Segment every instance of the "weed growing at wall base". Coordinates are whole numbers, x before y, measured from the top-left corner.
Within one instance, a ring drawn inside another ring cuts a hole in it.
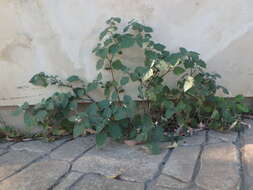
[[[248,108],[243,104],[243,96],[239,95],[233,98],[226,99],[215,95],[218,90],[228,95],[228,90],[217,83],[217,79],[222,77],[218,74],[206,72],[206,63],[200,58],[198,53],[182,48],[177,52],[172,53],[167,50],[165,45],[155,42],[152,37],[153,29],[134,20],[130,21],[122,30],[118,26],[121,22],[120,18],[113,17],[106,21],[107,27],[99,34],[99,42],[93,52],[98,58],[96,67],[99,72],[97,76],[92,82],[86,83],[81,77],[74,75],[62,81],[58,76],[48,75],[42,72],[33,76],[30,81],[33,85],[46,87],[50,85],[55,85],[68,88],[69,92],[57,92],[31,108],[26,102],[14,114],[24,111],[24,120],[28,127],[38,126],[43,129],[45,136],[71,134],[76,137],[88,132],[96,135],[97,146],[102,146],[109,137],[117,141],[132,140],[137,143],[145,143],[152,153],[159,153],[159,143],[163,141],[173,141],[195,129],[202,128],[210,128],[223,131],[239,128],[242,113],[248,112]],[[122,57],[126,50],[137,47],[142,51],[145,59],[141,66],[129,67]],[[140,107],[131,95],[127,93],[126,86],[130,83],[136,83],[135,91],[139,99],[147,105]],[[89,94],[99,89],[103,89],[104,99],[96,100]],[[167,76],[174,75],[178,79],[174,88],[170,87]],[[88,108],[82,110],[78,109],[78,103],[83,101],[89,102]],[[110,74],[110,80],[103,79],[103,73]]]

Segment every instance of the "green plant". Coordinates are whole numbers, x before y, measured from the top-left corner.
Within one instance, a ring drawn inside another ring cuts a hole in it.
[[[107,27],[100,33],[99,42],[93,52],[98,58],[96,65],[97,70],[102,70],[92,82],[86,83],[77,76],[71,76],[65,81],[60,80],[58,76],[50,76],[43,73],[36,74],[30,81],[32,84],[41,86],[56,85],[69,88],[69,93],[56,93],[52,96],[43,100],[32,108],[26,103],[17,110],[17,114],[24,109],[24,120],[28,126],[41,126],[45,131],[45,135],[58,135],[66,132],[73,133],[74,137],[81,135],[86,131],[93,131],[96,135],[96,142],[98,146],[103,145],[108,137],[118,141],[133,140],[139,143],[145,143],[153,153],[159,153],[159,141],[173,141],[195,128],[203,126],[219,130],[226,130],[239,127],[241,113],[248,112],[248,108],[244,105],[242,96],[228,99],[216,96],[216,91],[221,90],[228,95],[227,89],[217,84],[218,74],[212,74],[205,71],[206,63],[200,58],[198,53],[181,48],[175,53],[170,53],[163,44],[153,41],[151,33],[154,32],[152,28],[141,24],[133,20],[128,23],[122,32],[117,25],[121,22],[121,18],[113,17],[107,21]],[[145,59],[143,65],[132,68],[125,64],[122,56],[128,48],[139,47]],[[130,95],[126,93],[126,87],[129,82],[137,84],[136,91],[139,99],[147,105],[142,110]],[[104,89],[104,100],[95,100],[88,94],[99,88]],[[174,88],[168,86],[167,75],[173,75],[178,79]],[[89,105],[85,110],[77,110],[79,101],[88,101]],[[112,76],[110,80],[103,80],[102,72],[107,72]]]

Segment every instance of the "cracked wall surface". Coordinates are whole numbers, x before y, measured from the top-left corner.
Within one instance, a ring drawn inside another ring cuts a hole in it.
[[[253,76],[251,45],[253,41],[253,2],[249,0],[223,0],[221,4],[220,0],[176,0],[172,1],[160,0],[139,0],[134,3],[130,0],[117,1],[113,0],[70,0],[0,0],[0,7],[0,78],[0,105],[18,105],[25,101],[34,103],[39,101],[42,97],[50,95],[55,89],[44,89],[31,86],[28,82],[33,74],[42,71],[52,74],[57,74],[63,78],[73,74],[78,74],[88,81],[93,79],[96,75],[95,64],[96,59],[91,53],[92,48],[96,45],[98,35],[105,26],[104,21],[112,16],[120,16],[126,21],[134,18],[154,28],[154,39],[167,45],[169,51],[175,51],[182,46],[201,53],[202,58],[207,62],[209,71],[220,73],[223,77],[220,82],[229,88],[232,96],[239,93],[248,96],[253,96],[253,87],[251,83]],[[136,64],[142,60],[141,54],[129,52],[131,56],[125,60],[127,64]]]

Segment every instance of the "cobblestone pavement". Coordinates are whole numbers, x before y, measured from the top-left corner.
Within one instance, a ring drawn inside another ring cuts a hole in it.
[[[64,190],[62,189],[78,190],[180,190],[253,190],[253,129],[249,129],[244,132],[239,133],[233,132],[226,134],[210,131],[203,131],[194,136],[185,138],[175,149],[164,149],[160,155],[151,155],[144,152],[141,146],[129,147],[123,144],[110,143],[101,149],[96,149],[95,144],[94,137],[83,137],[72,140],[68,138],[51,143],[36,141],[13,143],[4,143],[0,144],[0,190]]]

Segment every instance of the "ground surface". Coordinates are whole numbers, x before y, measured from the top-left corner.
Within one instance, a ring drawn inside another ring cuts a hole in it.
[[[98,150],[95,146],[94,137],[84,137],[73,140],[67,138],[51,143],[47,143],[38,141],[34,141],[15,143],[4,143],[0,144],[0,190],[61,190],[65,189],[82,190],[164,190],[168,189],[201,190],[253,190],[253,129],[249,129],[242,133],[233,133],[223,134],[212,131],[206,131],[185,139],[176,149],[166,149],[159,155],[151,155],[144,152],[141,146],[129,147],[127,145],[112,143],[107,144],[102,150]]]

